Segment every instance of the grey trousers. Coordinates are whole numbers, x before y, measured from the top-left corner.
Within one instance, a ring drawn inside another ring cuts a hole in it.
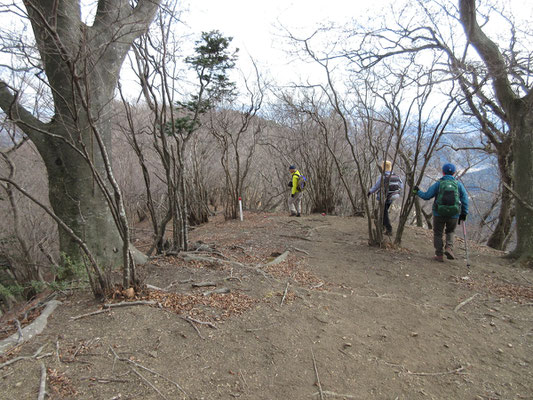
[[[303,193],[301,192],[295,192],[294,197],[290,196],[289,196],[288,200],[288,204],[290,213],[294,213],[297,214],[301,213],[301,203],[303,195]]]
[[[454,237],[454,233],[458,222],[458,218],[445,217],[437,216],[433,216],[433,224],[434,242],[435,254],[439,256],[443,256],[443,246],[453,249]],[[443,233],[445,233],[445,244],[444,246],[443,239]]]

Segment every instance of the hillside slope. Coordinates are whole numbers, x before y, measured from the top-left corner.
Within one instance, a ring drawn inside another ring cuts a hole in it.
[[[39,391],[42,360],[48,371],[47,389],[52,398],[101,399],[334,399],[512,399],[533,398],[533,377],[531,373],[533,326],[533,271],[512,266],[496,252],[470,243],[471,269],[462,259],[440,263],[432,262],[431,232],[416,228],[407,229],[402,249],[368,247],[365,219],[315,216],[298,218],[249,213],[244,222],[216,220],[194,230],[190,235],[199,247],[192,261],[177,257],[159,258],[141,269],[148,283],[167,291],[146,291],[137,298],[159,302],[156,306],[143,305],[113,308],[108,312],[76,319],[71,318],[100,309],[89,293],[79,292],[62,297],[62,304],[50,318],[45,332],[16,349],[9,357],[34,354],[41,345],[50,355],[39,360],[22,360],[1,369],[1,399],[34,399]],[[287,260],[271,265],[266,263],[289,250]],[[463,255],[461,240],[457,240],[456,255]],[[207,293],[216,289],[230,293]]]

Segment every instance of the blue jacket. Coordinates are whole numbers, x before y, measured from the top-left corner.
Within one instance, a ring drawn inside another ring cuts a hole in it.
[[[417,193],[418,196],[424,200],[428,200],[432,198],[435,198],[433,205],[433,216],[440,216],[436,211],[436,200],[439,190],[439,186],[440,180],[448,180],[450,179],[455,180],[455,177],[451,175],[444,175],[442,178],[431,186],[429,188],[426,192],[419,190]],[[458,181],[458,187],[459,195],[461,203],[461,213],[456,215],[451,218],[458,218],[460,214],[468,215],[468,196],[464,187],[462,183]]]

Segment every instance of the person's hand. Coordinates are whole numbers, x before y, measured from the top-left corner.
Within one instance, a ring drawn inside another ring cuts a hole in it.
[[[371,194],[370,190],[367,194],[367,195],[369,198]]]
[[[461,223],[461,222],[466,220],[467,214],[460,214],[458,222],[459,226]]]
[[[289,181],[288,183],[288,187],[292,187],[293,185],[292,181]]]
[[[420,189],[418,186],[414,186],[412,190],[412,193],[416,195]]]
[[[294,194],[291,194],[291,197],[294,197]]]

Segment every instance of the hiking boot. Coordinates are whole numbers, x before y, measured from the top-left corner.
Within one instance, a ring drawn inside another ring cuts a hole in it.
[[[291,212],[289,216],[292,217],[298,215],[296,213],[292,212]]]
[[[444,262],[444,260],[443,255],[435,255],[434,258],[434,260],[440,262]]]
[[[445,250],[445,254],[448,260],[454,260],[455,258],[455,256],[451,249],[452,248],[446,247]]]
[[[299,213],[296,214],[297,217],[301,217],[301,214]]]

